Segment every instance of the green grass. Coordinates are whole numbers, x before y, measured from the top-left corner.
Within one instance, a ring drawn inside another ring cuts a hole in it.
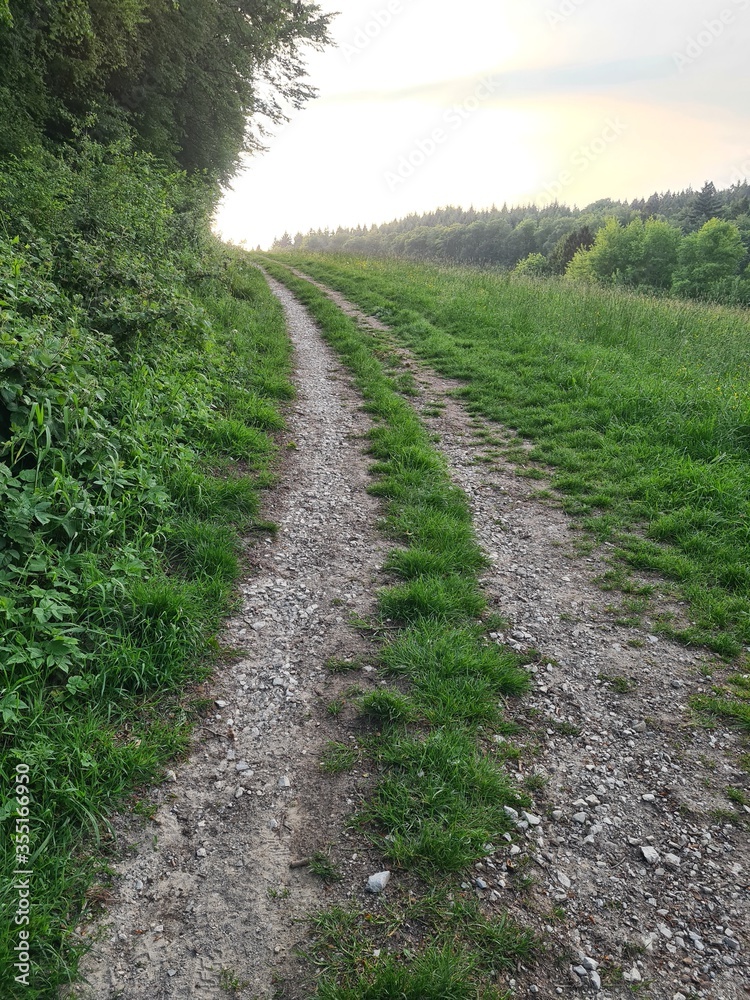
[[[487,843],[502,836],[509,826],[503,806],[526,802],[506,780],[500,761],[484,753],[480,737],[484,727],[501,724],[501,697],[522,692],[529,682],[517,659],[488,644],[480,617],[487,609],[477,578],[485,562],[474,536],[467,499],[450,481],[445,460],[434,447],[428,432],[403,394],[404,384],[382,363],[383,344],[347,317],[318,290],[265,258],[263,264],[307,306],[326,338],[352,370],[374,424],[369,439],[374,480],[370,491],[383,500],[382,530],[396,543],[387,567],[403,581],[379,591],[377,621],[360,624],[377,634],[381,625],[390,638],[381,651],[384,665],[399,686],[372,691],[360,698],[360,710],[379,730],[366,744],[380,778],[355,822],[392,866],[420,874],[426,887],[483,859]],[[403,963],[386,958],[368,973],[350,980],[327,963],[331,976],[320,983],[317,997],[474,997],[488,985],[472,954],[433,941]],[[495,963],[514,962],[518,955],[509,947],[504,953],[498,936]],[[503,922],[489,922],[499,936]]]
[[[310,858],[308,864],[309,871],[325,883],[330,884],[340,881],[342,877],[339,867],[333,860],[328,853],[321,851],[317,851]]]
[[[291,395],[289,349],[282,311],[261,276],[243,257],[222,253],[205,278],[182,288],[202,336],[146,337],[117,346],[90,328],[83,308],[39,277],[31,260],[10,265],[0,254],[0,654],[0,773],[5,791],[0,808],[0,904],[6,917],[0,928],[0,991],[3,997],[51,998],[75,976],[77,949],[73,933],[89,885],[109,880],[103,840],[109,814],[150,781],[159,780],[166,762],[185,750],[199,699],[190,688],[205,678],[218,651],[214,636],[231,604],[233,585],[241,564],[241,535],[253,528],[262,485],[269,481],[274,447],[267,433],[283,425],[278,403]],[[30,986],[14,983],[11,957],[16,943],[14,869],[15,801],[9,797],[16,765],[28,766],[32,881]],[[22,303],[46,296],[32,313]]]
[[[489,917],[482,912],[477,900],[464,892],[437,888],[418,898],[413,896],[383,905],[375,911],[362,914],[356,908],[335,907],[314,916],[311,921],[314,941],[309,957],[325,970],[316,996],[330,1000],[346,1000],[364,997],[418,1000],[445,1000],[449,998],[500,1000],[508,995],[494,985],[500,972],[511,970],[519,963],[531,961],[536,945],[533,936],[503,916]]]
[[[691,701],[693,708],[703,715],[722,719],[736,726],[745,732],[750,734],[750,674],[748,670],[750,662],[746,658],[737,671],[731,674],[724,683],[715,685],[712,694],[695,696]]]
[[[689,603],[691,621],[681,626],[664,625],[662,630],[688,643],[704,643],[724,655],[733,656],[750,643],[750,533],[747,516],[750,457],[750,317],[743,311],[633,295],[619,290],[574,286],[561,282],[525,282],[487,271],[345,257],[294,255],[293,264],[343,292],[364,309],[388,323],[403,341],[442,374],[464,381],[459,394],[470,411],[512,428],[535,445],[528,458],[552,470],[552,483],[563,496],[565,506],[601,539],[612,540],[624,565],[674,581]]]
[[[357,746],[350,746],[339,742],[331,741],[326,746],[321,757],[320,769],[329,774],[339,774],[351,770],[359,759],[359,752]]]

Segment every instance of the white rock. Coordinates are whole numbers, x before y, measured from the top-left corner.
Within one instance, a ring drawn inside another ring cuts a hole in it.
[[[644,858],[648,864],[653,865],[657,864],[660,859],[658,852],[653,847],[647,846],[641,846],[640,850]]]
[[[628,982],[635,983],[642,981],[642,977],[638,968],[635,964],[630,971],[623,973],[623,979]]]
[[[384,871],[368,877],[367,890],[375,895],[383,892],[391,879],[391,871]]]
[[[570,879],[567,875],[562,872],[556,872],[556,876],[561,885],[566,889],[570,889],[572,884]]]
[[[528,824],[532,826],[537,826],[541,824],[541,819],[537,816],[528,812],[524,812],[523,815]]]
[[[681,859],[676,855],[671,853],[667,853],[664,858],[664,863],[668,866],[675,869],[680,867],[681,863]]]
[[[284,775],[278,779],[278,787],[282,789],[287,789],[291,787],[291,782],[288,776]]]

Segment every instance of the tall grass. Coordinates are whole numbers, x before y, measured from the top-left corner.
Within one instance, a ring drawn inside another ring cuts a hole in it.
[[[640,570],[653,571],[668,579],[689,602],[691,623],[663,629],[690,643],[704,643],[730,657],[750,643],[750,535],[748,524],[748,488],[750,484],[750,316],[747,312],[555,281],[522,280],[487,271],[331,256],[294,256],[294,264],[345,293],[357,304],[390,324],[411,348],[443,374],[464,381],[459,394],[472,411],[507,425],[535,444],[529,458],[552,469],[552,482],[565,498],[565,507],[601,538],[616,542],[621,559]]]
[[[207,676],[216,649],[215,634],[229,606],[240,560],[240,535],[254,526],[261,486],[270,480],[274,444],[267,433],[282,424],[278,401],[289,397],[289,350],[282,311],[258,272],[239,256],[221,255],[210,277],[180,291],[202,333],[115,343],[90,326],[86,311],[35,270],[33,261],[11,247],[12,259],[0,259],[0,624],[0,776],[4,787],[0,855],[0,995],[49,1000],[75,975],[77,947],[73,932],[93,881],[106,878],[106,860],[96,846],[106,831],[108,813],[147,781],[158,779],[165,762],[185,748],[194,711],[189,687]],[[28,767],[31,892],[29,923],[32,965],[27,985],[15,981],[16,914],[14,773]]]

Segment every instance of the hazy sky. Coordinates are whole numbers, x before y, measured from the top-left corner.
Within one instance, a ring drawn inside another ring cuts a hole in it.
[[[309,56],[309,78],[320,94],[269,139],[269,151],[249,159],[216,215],[218,230],[229,240],[267,247],[276,235],[327,227],[367,225],[450,204],[477,207],[558,200],[581,206],[603,197],[629,199],[664,190],[700,186],[708,178],[721,187],[750,174],[750,0],[368,0],[321,1],[324,11],[346,7],[332,25],[337,46]]]

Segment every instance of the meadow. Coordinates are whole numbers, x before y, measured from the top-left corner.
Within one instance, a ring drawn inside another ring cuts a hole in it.
[[[605,587],[632,592],[631,603],[643,609],[651,592],[687,603],[687,617],[653,611],[650,628],[690,645],[704,645],[741,667],[750,637],[750,314],[744,311],[550,279],[534,280],[492,271],[346,256],[294,254],[280,258],[347,295],[357,305],[388,324],[410,349],[441,374],[461,381],[457,395],[471,412],[513,429],[528,447],[511,444],[504,452],[521,474],[545,480],[594,543],[608,542],[612,565],[602,582]],[[750,726],[746,681],[740,672],[727,688],[719,687],[698,706]]]

